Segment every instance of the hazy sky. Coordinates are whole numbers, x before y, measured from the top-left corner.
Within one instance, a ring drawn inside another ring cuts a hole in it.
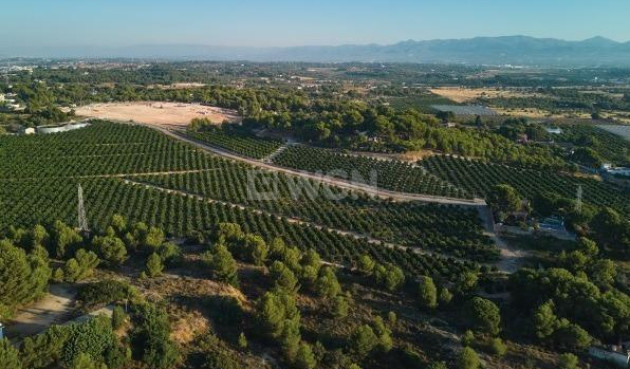
[[[392,43],[409,39],[462,38],[520,34],[541,37],[549,37],[577,40],[599,35],[620,41],[630,41],[630,0],[336,0],[230,0],[216,1],[204,0],[3,0],[0,6],[0,44],[6,47],[21,46],[120,46],[174,43],[238,46],[334,45],[349,43]]]

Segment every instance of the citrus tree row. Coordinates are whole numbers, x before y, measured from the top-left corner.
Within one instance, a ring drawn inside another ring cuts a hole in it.
[[[577,146],[588,147],[594,150],[605,161],[622,166],[630,161],[630,143],[624,138],[599,127],[588,124],[578,124],[574,125],[562,127],[562,133],[554,138],[559,142],[566,142]]]
[[[263,210],[269,213],[302,220],[327,227],[371,236],[382,240],[483,261],[494,260],[498,255],[498,251],[489,238],[484,235],[477,211],[459,207],[427,205],[414,203],[396,203],[363,197],[350,193],[345,194],[340,191],[309,180],[264,172],[252,172],[238,167],[224,167],[219,170],[158,176],[144,176],[132,177],[133,180],[204,197]]]
[[[380,188],[394,191],[464,198],[470,197],[466,192],[428,173],[423,169],[402,161],[390,160],[382,160],[361,156],[354,156],[337,153],[324,149],[301,146],[291,146],[272,159],[274,163],[281,166],[319,173],[353,181],[374,185]]]
[[[61,134],[22,136],[0,136],[0,178],[64,177],[86,175],[102,175],[132,173],[161,172],[205,169],[212,168],[225,160],[208,155],[199,150],[171,139],[155,131],[144,127],[100,122],[96,122],[89,127]]]
[[[350,265],[357,263],[361,255],[366,254],[382,263],[390,262],[401,267],[405,272],[415,276],[428,275],[450,279],[476,266],[473,262],[462,262],[434,255],[421,255],[396,248],[390,248],[361,239],[321,230],[309,226],[294,224],[279,218],[231,206],[203,201],[193,197],[151,189],[141,185],[130,185],[119,179],[84,179],[81,183],[85,192],[87,215],[92,229],[103,231],[109,223],[112,215],[117,213],[125,215],[132,221],[143,221],[163,228],[171,236],[183,237],[193,233],[207,231],[220,222],[239,223],[245,232],[258,233],[266,238],[281,237],[305,250],[311,248],[319,252],[325,260]],[[5,229],[11,226],[20,227],[31,227],[35,224],[49,224],[57,218],[71,224],[76,224],[77,182],[73,180],[63,180],[44,182],[33,180],[16,181],[2,181],[0,191],[4,200],[1,205],[0,228]]]
[[[188,130],[187,135],[196,140],[234,152],[241,155],[257,159],[261,159],[270,155],[282,146],[282,141],[268,138],[262,138],[241,134],[224,132],[220,130],[206,131],[201,131],[197,132]]]
[[[567,174],[543,170],[536,170],[517,168],[480,161],[455,158],[447,156],[436,156],[424,159],[420,163],[430,172],[477,195],[484,196],[497,184],[509,184],[521,193],[524,197],[531,199],[540,193],[556,193],[565,197],[573,199],[580,194],[583,201],[600,206],[608,206],[625,211],[630,210],[630,198],[627,191],[612,185],[594,179],[577,177]]]

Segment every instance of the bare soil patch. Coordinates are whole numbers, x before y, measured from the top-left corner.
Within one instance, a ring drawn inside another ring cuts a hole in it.
[[[486,88],[479,88],[471,89],[473,88],[450,87],[439,88],[431,89],[430,92],[449,99],[458,103],[463,103],[478,99],[479,98],[501,98],[534,96],[534,94],[513,90],[506,90]]]
[[[7,333],[10,338],[24,337],[39,333],[43,331],[53,324],[58,323],[62,323],[66,320],[70,319],[70,314],[73,310],[76,293],[76,289],[72,286],[55,284],[50,286],[49,291],[42,299],[19,310],[13,320],[7,326]]]
[[[130,102],[128,103],[102,103],[83,106],[76,109],[76,114],[83,117],[104,119],[118,121],[130,121],[167,128],[181,128],[187,126],[195,118],[204,118],[208,119],[212,122],[218,124],[226,121],[235,123],[241,121],[236,111],[197,104],[188,104],[169,102]]]
[[[543,109],[533,108],[512,108],[508,109],[502,108],[493,108],[498,114],[536,119],[560,119],[564,118],[573,119],[583,119],[587,120],[591,118],[589,113],[576,111],[564,111],[556,113],[551,112]]]

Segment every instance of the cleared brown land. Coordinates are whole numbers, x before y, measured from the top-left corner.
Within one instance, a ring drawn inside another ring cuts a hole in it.
[[[518,97],[533,96],[534,94],[528,94],[523,92],[512,90],[504,90],[484,88],[470,89],[472,88],[448,87],[444,87],[440,88],[431,89],[430,92],[449,99],[458,103],[463,103],[480,98]]]
[[[130,103],[104,103],[82,106],[76,109],[76,114],[79,116],[117,121],[132,121],[140,123],[168,128],[180,128],[188,125],[195,118],[206,118],[213,122],[218,124],[224,121],[233,122],[239,122],[240,118],[235,111],[196,104],[188,104],[168,102],[134,102]]]
[[[552,118],[556,119],[569,118],[585,119],[586,120],[591,119],[590,114],[584,112],[574,111],[564,111],[556,113],[553,113],[547,110],[534,108],[511,108],[507,109],[503,108],[492,108],[501,115],[506,115],[513,116],[530,118],[535,119]]]
[[[156,84],[148,86],[148,88],[153,88],[166,90],[173,89],[180,89],[197,88],[204,87],[207,85],[203,83],[175,83],[168,85]]]

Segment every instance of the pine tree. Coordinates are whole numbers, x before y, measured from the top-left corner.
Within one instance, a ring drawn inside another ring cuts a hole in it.
[[[230,252],[224,244],[217,244],[214,248],[206,257],[213,277],[222,282],[227,283],[238,288],[238,265]]]
[[[13,346],[7,338],[0,340],[0,367],[4,369],[22,369],[22,363],[21,363],[19,351]]]
[[[151,278],[156,277],[162,275],[163,269],[164,271],[164,266],[160,257],[157,253],[152,253],[147,259],[145,271],[147,276]]]
[[[298,349],[295,357],[294,364],[295,368],[300,369],[313,369],[318,364],[313,353],[311,346],[304,342],[301,342]]]
[[[432,278],[428,277],[423,277],[419,285],[418,291],[418,295],[419,301],[421,308],[429,310],[435,309],[438,305],[437,289],[434,283]]]
[[[329,267],[325,267],[321,269],[320,274],[316,282],[315,289],[319,295],[327,298],[331,299],[337,296],[341,291],[341,287],[339,283],[336,275],[333,269]]]

